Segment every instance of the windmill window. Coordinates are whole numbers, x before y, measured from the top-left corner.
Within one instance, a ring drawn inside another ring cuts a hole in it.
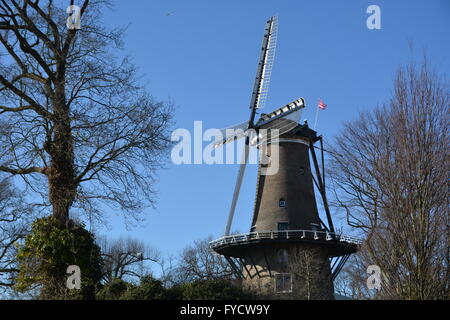
[[[299,171],[300,173],[300,175],[305,175],[305,168],[302,166],[301,166]]]
[[[284,208],[286,207],[286,200],[285,202],[284,198],[281,198],[279,201],[279,207]]]
[[[289,223],[287,222],[279,222],[277,225],[277,230],[280,231],[285,231],[289,229]]]
[[[280,273],[275,275],[275,289],[276,293],[287,293],[292,292],[292,274],[290,273]]]
[[[278,263],[286,265],[288,262],[288,253],[286,249],[280,249],[278,252]]]

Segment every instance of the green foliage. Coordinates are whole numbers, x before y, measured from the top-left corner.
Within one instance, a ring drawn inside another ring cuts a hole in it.
[[[167,289],[162,285],[161,281],[157,280],[150,276],[143,276],[139,285],[134,285],[126,282],[120,279],[116,279],[104,286],[97,294],[97,299],[102,300],[235,300],[254,299],[255,297],[250,294],[245,292],[238,286],[227,280],[203,280],[172,287]]]
[[[170,299],[172,290],[171,289],[167,289],[163,286],[161,281],[154,279],[151,275],[142,277],[139,285],[135,285],[127,282],[121,279],[115,279],[98,291],[96,298],[99,300],[163,300]]]
[[[251,294],[244,292],[241,288],[227,280],[215,279],[217,280],[206,280],[183,284],[180,288],[182,295],[182,300],[237,300],[252,299]]]
[[[133,285],[121,279],[114,279],[109,283],[105,285],[97,292],[96,299],[101,300],[118,300],[123,299],[126,292],[129,288],[133,287]]]
[[[45,299],[93,299],[95,295],[95,289],[102,277],[102,260],[99,247],[95,244],[94,236],[82,226],[70,221],[67,225],[63,225],[52,217],[47,217],[36,220],[32,225],[32,232],[26,237],[24,246],[20,248],[17,257],[20,270],[16,279],[15,289],[20,292],[25,292],[36,288],[40,289],[40,298]],[[81,290],[68,290],[66,286],[67,270],[68,265],[76,265],[80,267],[81,273]]]
[[[126,291],[122,297],[125,300],[167,300],[167,290],[163,286],[161,281],[157,280],[150,276],[145,276],[141,278],[140,286],[134,286],[130,288]]]

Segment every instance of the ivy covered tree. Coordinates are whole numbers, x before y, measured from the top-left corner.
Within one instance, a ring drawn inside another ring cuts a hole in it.
[[[95,242],[93,235],[82,226],[71,221],[67,225],[52,217],[37,219],[32,225],[32,231],[25,239],[24,245],[20,248],[17,256],[19,273],[15,280],[15,288],[20,292],[26,292],[32,290],[39,290],[39,298],[44,299],[94,299],[96,290],[102,276],[102,260],[99,246]],[[67,269],[71,264],[79,267],[81,272],[80,276],[81,284],[81,289],[67,289]]]
[[[25,291],[35,279],[42,284],[42,275],[48,276],[45,288],[58,287],[69,263],[84,263],[92,257],[91,245],[73,254],[67,241],[91,241],[86,231],[72,222],[70,213],[75,210],[92,218],[103,219],[98,202],[105,202],[125,213],[126,220],[138,218],[144,207],[155,202],[153,185],[156,170],[163,165],[170,143],[169,131],[172,115],[171,104],[156,101],[139,82],[136,67],[122,53],[123,28],[107,29],[102,22],[102,13],[111,3],[107,0],[82,0],[76,6],[74,1],[0,0],[0,121],[2,125],[0,139],[0,174],[22,178],[28,192],[26,199],[31,199],[52,214],[52,220],[38,220],[20,255],[22,269],[18,279],[18,288]],[[53,268],[47,260],[38,261],[39,269],[31,268],[37,259],[46,259],[52,257]],[[71,21],[81,18],[81,28]],[[27,277],[37,272],[37,277]],[[43,292],[45,298],[51,293]],[[78,246],[88,245],[82,242]]]

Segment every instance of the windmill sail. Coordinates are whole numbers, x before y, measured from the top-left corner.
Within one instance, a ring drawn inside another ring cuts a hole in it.
[[[211,143],[215,149],[225,144],[244,137],[246,136],[246,132],[248,128],[249,124],[248,120],[247,122],[240,123],[236,125],[221,129],[220,128],[222,138],[214,141]]]
[[[275,15],[271,20],[271,23],[268,35],[267,47],[264,53],[264,58],[261,73],[256,104],[256,108],[259,109],[264,107],[266,102],[269,88],[271,75],[275,56],[277,40],[278,23],[278,19]]]
[[[230,234],[232,221],[233,219],[235,210],[239,196],[240,191],[247,163],[248,163],[249,153],[249,147],[248,142],[244,144],[243,158],[239,169],[232,201],[231,207],[229,213],[225,230],[225,236],[228,236]],[[246,139],[248,140],[248,136]]]
[[[274,16],[266,22],[265,30],[258,65],[250,105],[251,113],[250,115],[249,126],[253,126],[253,123],[256,112],[256,110],[264,106],[267,96],[275,54],[278,25],[278,18]]]
[[[267,97],[271,73],[275,55],[277,28],[278,30],[278,18],[274,16],[266,22],[264,34],[261,51],[258,64],[256,76],[250,104],[251,111],[250,116],[245,133],[249,133],[248,129],[252,129],[254,126],[254,121],[257,109],[263,107]],[[244,148],[243,159],[239,170],[227,223],[225,231],[225,236],[229,235],[233,218],[241,187],[248,159],[250,139],[249,135],[245,134],[246,138]],[[217,146],[240,137],[235,135],[230,137],[215,145]]]

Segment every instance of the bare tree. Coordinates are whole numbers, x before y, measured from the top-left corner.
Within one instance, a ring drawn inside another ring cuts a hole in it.
[[[179,269],[176,263],[177,260],[175,255],[171,254],[165,257],[161,256],[159,260],[155,262],[158,267],[158,279],[162,284],[166,288],[171,288],[181,283],[179,281],[180,277],[178,273]]]
[[[331,279],[331,275],[328,260],[322,248],[316,247],[308,247],[306,248],[293,248],[289,253],[288,259],[286,263],[286,271],[292,275],[292,293],[288,295],[290,299],[311,300],[322,300],[333,299],[333,285]]]
[[[374,297],[374,292],[367,287],[367,283],[369,274],[365,273],[367,266],[364,261],[357,256],[353,254],[349,259],[344,267],[336,278],[334,284],[335,293],[349,299],[358,300],[366,300]]]
[[[153,185],[155,170],[161,166],[170,142],[168,131],[171,118],[171,107],[166,103],[155,101],[139,83],[136,69],[127,58],[120,59],[123,29],[107,30],[102,24],[101,14],[110,1],[83,0],[80,5],[81,29],[68,28],[66,7],[58,7],[54,1],[10,0],[0,0],[0,117],[8,124],[0,138],[0,171],[21,176],[30,188],[42,196],[43,204],[51,206],[53,216],[63,223],[68,221],[70,208],[78,208],[87,212],[101,214],[96,208],[96,201],[105,201],[127,212],[128,216],[135,217],[145,203],[152,203],[154,199]],[[73,0],[66,4],[74,5]]]
[[[367,239],[358,257],[361,261],[358,277],[361,286],[365,286],[367,265],[379,265],[384,275],[381,290],[376,294],[376,298],[391,299],[448,299],[450,292],[450,248],[450,223],[448,205],[448,178],[450,155],[449,133],[450,93],[448,82],[432,72],[426,61],[420,66],[411,64],[398,70],[394,83],[392,97],[387,104],[374,110],[360,115],[359,120],[346,124],[341,134],[336,138],[332,156],[332,173],[337,195],[336,204],[347,212],[348,223],[362,232]]]
[[[161,261],[161,255],[159,251],[139,240],[131,238],[120,238],[109,242],[106,238],[100,240],[104,265],[104,269],[103,282],[108,283],[115,279],[119,279],[132,282],[141,278],[141,277],[152,273],[152,268],[147,262],[160,263]]]
[[[189,245],[182,251],[179,263],[177,269],[179,283],[192,282],[192,281],[201,280],[222,279],[235,280],[233,273],[231,268],[223,256],[219,255],[212,250],[209,245],[209,242],[212,241],[212,236],[207,237],[209,238],[194,241],[193,245]]]
[[[14,190],[8,179],[0,179],[0,292],[6,295],[11,295],[13,292],[12,288],[14,284],[14,280],[15,276],[19,270],[18,269],[15,258],[20,241],[25,237],[28,231],[31,209],[23,204],[23,197]]]

